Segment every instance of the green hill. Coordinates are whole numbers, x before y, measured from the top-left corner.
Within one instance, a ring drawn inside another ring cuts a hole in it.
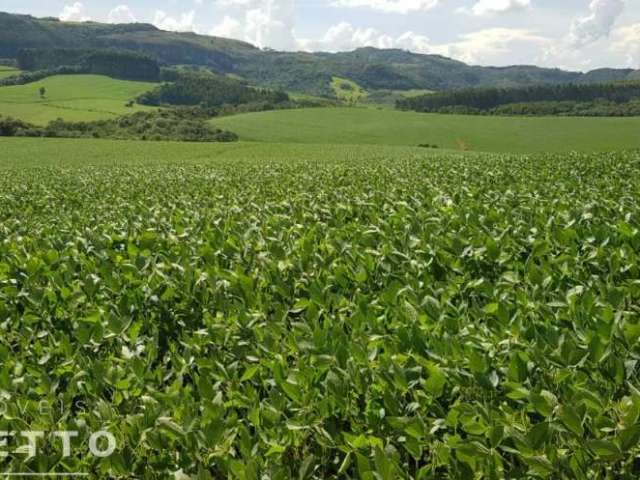
[[[243,141],[290,143],[406,145],[434,144],[441,148],[485,151],[526,153],[535,152],[600,151],[633,148],[640,148],[640,118],[581,118],[547,117],[525,118],[426,114],[369,108],[317,108],[254,113],[215,119],[215,126],[237,133]]]
[[[14,117],[40,126],[58,118],[70,121],[90,121],[110,118],[143,110],[152,110],[153,108],[136,105],[129,107],[124,106],[128,101],[153,88],[156,84],[151,83],[117,80],[107,77],[95,75],[61,75],[47,78],[37,82],[25,85],[5,87],[0,87],[0,115]],[[47,92],[41,97],[39,91],[43,86]]]
[[[184,64],[205,66],[223,74],[239,75],[253,85],[264,86],[302,93],[332,95],[331,82],[333,77],[348,78],[370,92],[376,90],[408,90],[415,89],[438,90],[478,86],[512,86],[551,83],[610,81],[620,80],[631,74],[632,70],[601,70],[588,74],[528,66],[518,66],[498,68],[473,66],[441,56],[417,54],[397,49],[383,50],[364,48],[351,52],[333,53],[279,52],[259,49],[244,42],[189,33],[166,32],[146,24],[111,25],[90,22],[82,23],[65,23],[52,18],[40,19],[29,16],[0,13],[0,57],[15,58],[19,50],[26,48],[114,48],[144,51],[156,55],[161,62],[171,65]]]
[[[20,70],[12,67],[0,66],[0,80],[4,78],[5,78],[20,74]]]

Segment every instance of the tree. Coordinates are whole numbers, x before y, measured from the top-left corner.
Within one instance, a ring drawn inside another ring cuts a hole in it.
[[[39,91],[41,99],[42,98],[44,98],[46,94],[46,88],[44,87],[40,87]]]

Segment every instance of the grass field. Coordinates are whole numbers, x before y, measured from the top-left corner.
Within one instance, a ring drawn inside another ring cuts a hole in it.
[[[6,78],[12,76],[17,75],[22,72],[19,69],[11,67],[4,66],[0,66],[0,79]]]
[[[426,114],[369,108],[328,108],[324,109],[308,109],[253,113],[217,119],[213,121],[216,125],[239,134],[242,140],[250,141],[284,143],[374,144],[404,145],[435,144],[444,149],[467,149],[481,151],[527,153],[537,152],[600,151],[640,148],[640,118],[536,118],[468,116]]]
[[[126,102],[154,87],[154,84],[119,80],[97,75],[62,75],[49,77],[37,82],[19,86],[0,87],[0,115],[13,117],[39,125],[43,125],[58,118],[73,121],[88,121],[111,118],[149,108],[137,105],[132,108],[125,107]],[[43,86],[46,90],[45,98],[41,98],[38,91]]]
[[[454,153],[406,147],[293,144],[189,144],[116,141],[0,138],[0,384],[3,431],[79,431],[69,459],[53,453],[33,461],[14,455],[2,460],[3,472],[90,472],[93,478],[291,479],[566,478],[639,478],[640,402],[638,367],[640,352],[640,153],[521,155]],[[105,428],[115,436],[116,452],[104,460],[88,454],[89,433]]]

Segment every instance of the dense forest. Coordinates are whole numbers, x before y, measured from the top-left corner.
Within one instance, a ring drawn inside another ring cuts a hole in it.
[[[255,105],[258,110],[274,109],[279,104],[289,105],[291,101],[287,93],[265,89],[252,88],[235,79],[211,74],[185,73],[177,76],[171,83],[164,83],[155,89],[140,96],[137,100],[141,104],[153,106],[172,105],[194,106],[198,105],[207,108],[221,107],[225,105],[235,106],[240,105]],[[163,77],[168,78],[168,73],[164,72]]]
[[[62,68],[75,68],[84,73],[98,74],[105,75],[120,79],[146,81],[158,81],[160,77],[160,67],[157,60],[150,55],[141,52],[111,49],[76,49],[55,48],[51,49],[20,49],[17,54],[17,62],[20,69],[27,71],[49,71]]]
[[[621,83],[544,85],[516,88],[497,88],[463,89],[424,95],[397,100],[398,109],[424,112],[453,113],[518,114],[538,115],[553,114],[578,115],[611,115],[626,116],[639,114],[637,102],[640,98],[640,82],[619,82]]]

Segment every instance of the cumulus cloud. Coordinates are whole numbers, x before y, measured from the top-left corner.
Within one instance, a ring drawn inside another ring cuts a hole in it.
[[[496,64],[512,64],[514,58],[522,63],[534,57],[540,48],[548,44],[550,40],[528,30],[503,28],[486,29],[462,35],[457,41],[441,44],[434,43],[426,36],[409,31],[397,36],[391,36],[372,28],[355,27],[347,22],[342,22],[330,28],[320,40],[299,40],[300,49],[311,51],[346,51],[368,46],[380,48],[397,48],[425,54],[438,54],[448,56],[469,63]]]
[[[551,40],[527,29],[509,28],[490,28],[461,35],[459,41],[441,46],[441,52],[446,55],[468,63],[497,64],[530,63],[532,58],[539,49],[549,44]]]
[[[612,50],[625,56],[628,66],[636,69],[640,69],[640,23],[635,24],[622,27],[614,31],[612,37],[613,37]]]
[[[157,10],[154,15],[152,23],[157,27],[162,30],[181,32],[192,32],[197,31],[194,24],[195,16],[195,11],[190,11],[182,14],[177,18],[170,16],[163,11]]]
[[[337,7],[342,7],[353,8],[364,7],[384,12],[391,13],[407,14],[411,12],[426,11],[430,10],[437,6],[440,2],[439,0],[333,0],[330,5]]]
[[[246,41],[260,47],[268,47],[280,50],[288,50],[295,49],[297,45],[294,30],[295,0],[221,0],[218,4],[241,9],[241,14],[234,16],[228,15],[212,29],[211,34],[219,36],[226,36]]]
[[[383,34],[372,28],[365,28],[355,27],[347,22],[341,22],[328,29],[324,36],[316,40],[302,39],[298,40],[298,44],[301,49],[308,51],[350,51],[360,47],[391,48],[395,46],[395,39],[388,35]]]
[[[590,44],[600,39],[609,35],[617,19],[623,11],[625,6],[625,0],[592,0],[589,6],[590,11],[588,15],[578,18],[572,23],[567,41],[570,46],[579,48]]]
[[[79,2],[76,2],[71,5],[65,5],[62,12],[60,13],[59,18],[61,21],[76,22],[83,22],[91,20],[91,17],[87,14],[86,9],[83,3]]]
[[[210,31],[210,35],[219,37],[230,38],[241,40],[244,40],[245,32],[243,25],[240,21],[229,16],[225,16],[223,20]]]
[[[132,23],[136,23],[136,18],[130,8],[126,5],[118,5],[109,12],[108,17],[108,22],[113,24]]]
[[[483,15],[500,13],[501,14],[525,9],[531,5],[531,0],[479,0],[469,9],[461,9],[462,12],[469,13],[480,16]]]
[[[576,68],[580,70],[587,70],[595,67],[593,52],[595,48],[601,51],[611,50],[611,45],[607,45],[604,40],[610,37],[617,20],[624,10],[626,2],[625,0],[592,0],[589,5],[589,12],[576,18],[571,22],[568,33],[545,49],[537,59],[541,63],[551,66],[557,66],[563,68]],[[590,51],[586,51],[585,47],[589,47]]]

